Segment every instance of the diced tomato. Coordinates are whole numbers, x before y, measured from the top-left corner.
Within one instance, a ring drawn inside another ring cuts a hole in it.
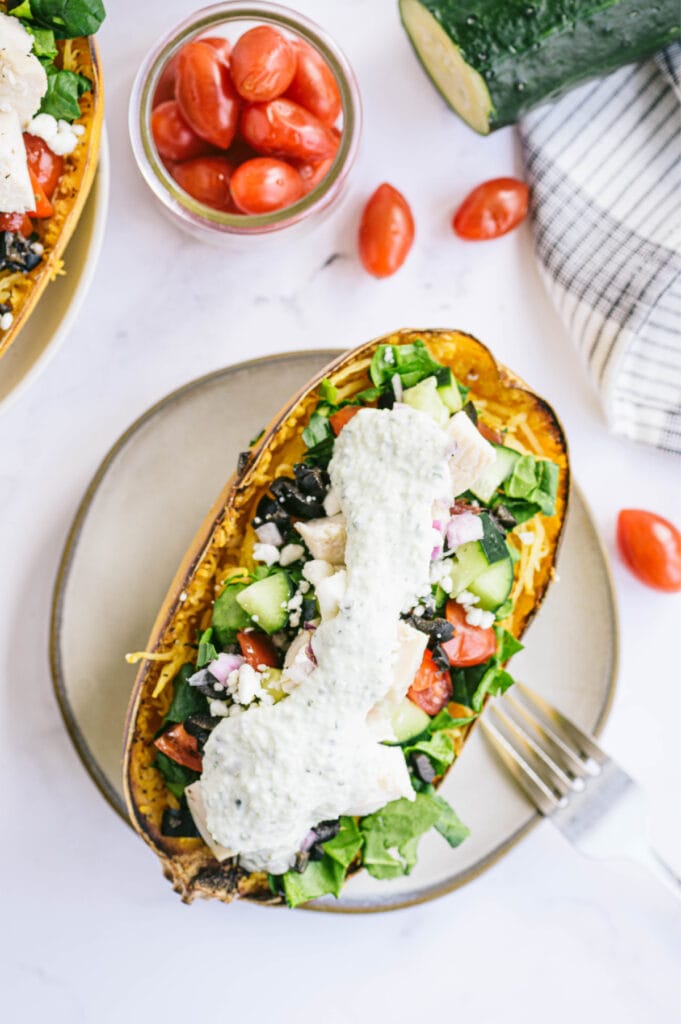
[[[230,64],[233,83],[238,93],[249,102],[262,102],[271,100],[283,94],[292,82],[296,68],[296,54],[290,42],[276,29],[267,25],[259,25],[243,34],[235,44],[231,57]]]
[[[452,694],[452,684],[449,672],[440,669],[436,664],[430,651],[426,649],[419,669],[407,693],[408,698],[420,707],[429,715],[435,715],[447,704]]]
[[[285,208],[300,199],[304,193],[303,182],[297,170],[288,163],[274,158],[259,157],[242,163],[234,173],[231,180],[231,194],[238,209],[247,214],[262,214]]]
[[[0,231],[4,231],[17,232],[28,238],[32,232],[33,226],[27,214],[20,212],[14,213],[4,213],[0,214]]]
[[[494,655],[496,650],[496,636],[493,627],[485,629],[471,625],[466,622],[465,609],[454,600],[449,600],[446,606],[446,617],[448,622],[454,626],[454,635],[449,641],[445,642],[442,646],[451,664],[457,667],[466,667],[480,664],[486,661]]]
[[[35,202],[35,208],[27,214],[33,218],[42,219],[52,216],[53,212],[53,207],[36,175],[29,166],[28,170]]]
[[[490,427],[478,420],[477,427],[479,433],[487,440],[492,443],[499,444],[503,444],[503,435],[500,431]]]
[[[334,124],[342,110],[342,102],[335,76],[326,62],[316,49],[303,40],[293,40],[292,44],[297,56],[297,65],[293,79],[285,95],[312,113],[327,124]]]
[[[677,592],[681,590],[681,533],[672,523],[656,514],[641,509],[626,509],[619,512],[617,524],[617,544],[623,560],[632,573],[647,586],[666,592]]]
[[[202,758],[199,752],[197,738],[188,734],[182,724],[176,724],[158,737],[154,743],[158,750],[177,763],[198,772],[202,771]]]
[[[240,129],[244,139],[258,152],[286,159],[294,159],[309,162],[318,162],[334,155],[338,147],[338,136],[329,126],[298,104],[284,98],[278,98],[265,103],[256,103],[246,107],[241,118]]]
[[[345,406],[329,417],[329,422],[335,436],[338,436],[343,428],[360,410],[361,406]]]
[[[175,92],[182,114],[197,135],[206,141],[222,149],[227,149],[234,138],[238,123],[240,102],[231,80],[229,68],[213,46],[203,41],[189,42],[178,54]]]
[[[233,201],[230,190],[230,182],[234,168],[229,160],[222,156],[202,156],[174,165],[171,171],[174,178],[183,189],[197,200],[217,210],[238,212]]]
[[[454,215],[452,225],[454,232],[460,237],[466,240],[487,240],[499,237],[507,233],[517,226],[526,216],[529,204],[529,188],[524,182],[509,177],[490,180],[476,187],[465,199]]]
[[[265,633],[239,631],[236,635],[242,655],[248,664],[256,670],[263,666],[275,668],[279,666],[279,656],[277,650],[272,641]]]
[[[23,134],[29,168],[35,175],[42,187],[48,199],[52,197],[63,171],[64,158],[52,152],[43,139],[27,133]]]
[[[181,161],[207,154],[211,151],[210,145],[197,135],[183,116],[178,103],[174,100],[169,100],[159,104],[153,111],[151,117],[151,131],[157,149],[161,157],[167,161]]]
[[[411,248],[415,232],[413,217],[408,202],[400,192],[389,184],[383,183],[377,188],[365,206],[360,223],[358,244],[360,257],[365,269],[375,277],[382,278],[394,274],[403,264]]]

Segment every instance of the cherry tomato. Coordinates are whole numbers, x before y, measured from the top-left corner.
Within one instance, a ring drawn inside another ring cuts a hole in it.
[[[231,179],[231,190],[234,201],[241,211],[248,214],[260,214],[280,209],[290,205],[299,199],[304,192],[302,179],[296,169],[283,161],[261,157],[246,161],[237,168]]]
[[[181,112],[178,104],[174,99],[162,103],[153,110],[151,117],[151,131],[157,149],[162,159],[170,161],[179,161],[193,158],[210,152],[210,146],[196,134],[186,121]]]
[[[233,83],[239,94],[249,102],[261,102],[273,99],[284,93],[291,83],[296,69],[296,54],[290,42],[278,30],[266,25],[260,25],[244,33],[235,44],[230,63]]]
[[[362,215],[359,231],[359,254],[365,269],[374,276],[380,278],[392,275],[402,266],[412,246],[415,231],[413,219],[409,205],[403,195],[389,184],[385,183],[380,185],[367,202]]]
[[[681,533],[671,522],[651,512],[637,509],[626,509],[619,512],[617,524],[617,542],[620,553],[626,565],[640,581],[652,588],[668,592],[677,592],[681,590]]]
[[[32,233],[33,227],[30,219],[26,213],[19,212],[13,213],[4,213],[0,214],[0,231],[4,231],[17,232],[27,237]]]
[[[182,724],[176,724],[158,737],[154,743],[158,750],[177,763],[198,772],[202,771],[202,758],[198,750],[198,743],[196,737],[192,736],[187,732]]]
[[[310,163],[302,162],[297,164],[297,168],[302,178],[306,194],[312,191],[326,176],[334,162],[335,157],[330,157],[326,159],[315,163]]]
[[[183,115],[195,132],[203,139],[222,149],[227,149],[234,138],[238,124],[239,100],[231,81],[229,69],[213,46],[202,41],[188,43],[178,54],[176,89],[177,100]]]
[[[63,170],[64,161],[62,157],[54,153],[41,138],[25,133],[23,137],[25,144],[29,169],[33,172],[48,198],[51,198],[56,188]]]
[[[434,661],[431,651],[426,649],[420,666],[407,694],[409,699],[420,707],[429,715],[435,715],[447,704],[452,694],[453,687],[449,673],[439,668]]]
[[[232,49],[232,46],[229,40],[223,37],[201,37],[199,41],[213,47],[222,61],[229,66]]]
[[[236,212],[230,190],[230,181],[234,168],[230,160],[223,156],[202,156],[174,165],[171,172],[178,184],[193,197],[206,205],[218,210]]]
[[[153,97],[152,108],[155,108],[162,103],[175,99],[175,90],[177,67],[177,53],[168,61],[160,75],[156,89]]]
[[[297,63],[293,79],[286,92],[287,97],[304,107],[325,123],[333,125],[342,111],[342,101],[335,77],[329,66],[316,49],[300,38],[292,42],[297,58]]]
[[[53,207],[36,175],[29,166],[28,170],[35,202],[35,206],[33,210],[28,212],[29,217],[41,219],[52,216],[54,211]]]
[[[465,667],[480,664],[486,661],[496,653],[496,636],[493,628],[483,629],[479,627],[472,626],[466,622],[465,609],[453,600],[449,600],[446,606],[446,617],[448,622],[454,626],[454,635],[449,641],[445,642],[442,646],[451,664],[458,667]]]
[[[329,422],[335,436],[338,436],[344,427],[360,410],[360,406],[345,406],[329,417]]]
[[[517,226],[527,215],[529,200],[529,190],[526,184],[514,178],[499,178],[485,182],[474,189],[466,198],[456,212],[452,221],[453,230],[460,237],[467,240],[485,240],[497,238],[507,233]]]
[[[271,639],[264,633],[239,631],[237,637],[242,655],[247,663],[256,670],[263,666],[276,668],[279,664],[279,657],[276,649]]]
[[[241,132],[246,142],[259,152],[269,155],[302,160],[308,162],[317,162],[334,155],[338,146],[338,140],[331,128],[299,105],[287,99],[280,98],[264,103],[253,104],[244,110],[241,119]]]

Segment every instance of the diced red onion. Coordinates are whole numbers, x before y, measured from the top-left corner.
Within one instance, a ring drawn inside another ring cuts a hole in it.
[[[397,373],[394,373],[391,379],[391,383],[395,398],[396,402],[401,402],[403,397],[403,387],[401,379]]]
[[[315,666],[317,665],[317,660],[312,645],[312,640],[311,637],[305,648],[305,653],[310,662]]]
[[[317,835],[314,830],[310,830],[305,837],[302,842],[300,846],[300,850],[304,852],[308,851],[314,845],[317,840]]]
[[[211,675],[217,680],[224,685],[232,672],[238,670],[244,663],[244,658],[238,655],[223,652],[218,655],[217,659],[213,660],[207,667]]]
[[[472,512],[463,512],[452,517],[446,526],[446,537],[448,550],[453,551],[463,544],[471,541],[480,540],[483,536],[483,528],[481,519]]]
[[[278,547],[283,544],[283,538],[276,524],[272,522],[266,522],[254,529],[260,542],[264,544],[270,544]]]

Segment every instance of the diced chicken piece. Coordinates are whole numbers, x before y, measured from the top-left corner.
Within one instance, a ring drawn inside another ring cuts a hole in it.
[[[303,577],[316,588],[322,580],[334,574],[334,567],[329,563],[323,560],[318,559],[314,559],[304,564],[302,571]]]
[[[28,172],[26,151],[18,115],[13,109],[4,110],[0,109],[0,212],[27,212],[34,208],[35,202]]]
[[[340,513],[333,516],[307,521],[302,521],[295,523],[295,527],[305,542],[314,559],[322,559],[335,565],[343,564],[345,560],[346,532],[344,515]]]
[[[31,53],[32,39],[30,35],[15,17],[0,14],[0,109],[5,111],[12,110],[17,114],[21,129],[26,128],[39,107],[41,100],[47,89],[47,78],[45,70],[36,57]]]
[[[458,496],[470,487],[485,469],[495,461],[495,451],[491,444],[482,436],[466,413],[462,411],[454,415],[445,429],[451,437],[454,448],[449,460],[454,496]]]
[[[333,618],[337,615],[347,587],[347,573],[342,569],[325,578],[316,585],[316,593],[321,615],[323,621]]]
[[[307,658],[306,652],[308,644],[310,641],[311,633],[305,630],[301,630],[294,639],[291,644],[286,653],[284,661],[284,670],[292,665],[300,659]]]
[[[362,788],[362,798],[345,812],[351,815],[366,815],[382,807],[387,803],[401,797],[412,800],[416,797],[401,748],[377,744],[373,739],[369,739],[367,748],[361,751],[362,763],[366,765],[365,783]]]
[[[406,694],[413,681],[421,663],[427,643],[427,635],[401,620],[398,625],[398,645],[393,668],[393,683],[389,695],[400,701]]]
[[[199,780],[186,787],[185,792],[189,809],[197,829],[202,838],[217,860],[221,862],[233,856],[232,851],[221,845],[214,840],[208,829],[206,813],[201,790],[201,784]]]

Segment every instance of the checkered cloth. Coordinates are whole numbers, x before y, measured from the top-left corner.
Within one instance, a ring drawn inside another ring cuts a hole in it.
[[[606,78],[586,85],[528,116],[520,125],[529,182],[533,192],[533,212],[536,249],[546,286],[597,387],[610,428],[618,435],[681,453],[681,44],[675,44],[642,65],[624,68]]]

